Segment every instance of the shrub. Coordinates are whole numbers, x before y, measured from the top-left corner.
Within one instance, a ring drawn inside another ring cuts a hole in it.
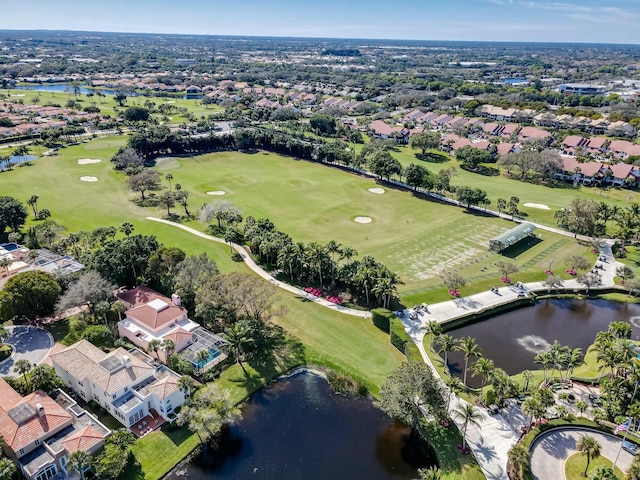
[[[365,396],[369,393],[366,385],[361,381],[355,380],[347,376],[331,370],[327,375],[327,380],[334,392],[349,396]]]
[[[395,317],[395,314],[389,310],[384,308],[376,308],[371,311],[372,315],[372,321],[373,325],[381,330],[386,333],[390,333],[390,324],[391,320]]]
[[[405,331],[400,319],[394,316],[391,320],[390,325],[390,343],[406,356],[409,361],[423,361],[422,357],[418,348]]]

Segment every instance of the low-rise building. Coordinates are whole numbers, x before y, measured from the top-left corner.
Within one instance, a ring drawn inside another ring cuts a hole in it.
[[[71,398],[59,389],[55,395],[55,400],[41,390],[23,397],[1,378],[0,380],[0,434],[3,440],[2,446],[6,454],[18,464],[25,477],[30,480],[48,480],[56,478],[67,478],[66,466],[69,455],[78,450],[92,454],[97,452],[103,445],[104,439],[111,434],[110,430],[83,409]]]
[[[75,344],[53,353],[48,357],[57,374],[66,385],[87,402],[95,401],[125,426],[129,428],[142,423],[146,429],[156,427],[175,418],[174,410],[184,404],[185,396],[178,385],[179,376],[167,367],[135,349],[129,351],[119,348],[109,353],[104,352],[86,340],[81,340]]]

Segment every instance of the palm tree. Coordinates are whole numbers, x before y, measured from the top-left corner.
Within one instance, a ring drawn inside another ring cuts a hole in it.
[[[585,470],[582,476],[586,477],[589,465],[591,460],[599,457],[600,455],[601,446],[600,445],[595,438],[588,435],[584,435],[576,442],[576,449],[580,452],[587,457],[587,462]]]
[[[441,480],[442,476],[442,472],[438,467],[433,466],[426,469],[419,469],[418,472],[419,476],[419,480]]]
[[[326,247],[322,245],[317,242],[313,242],[307,245],[306,252],[306,258],[311,268],[316,270],[318,274],[320,286],[321,288],[323,286],[323,282],[322,269],[323,264],[326,260],[327,256],[327,252]]]
[[[159,358],[157,353],[159,349],[160,349],[162,345],[162,341],[158,339],[154,339],[149,342],[148,346],[148,350],[151,351],[156,354],[156,358]]]
[[[390,304],[391,299],[397,291],[397,284],[401,283],[397,275],[391,271],[385,270],[377,279],[371,291],[381,299],[384,308],[388,308]]]
[[[343,247],[340,253],[340,259],[344,259],[348,262],[354,257],[357,255],[357,251],[350,247],[347,246]]]
[[[373,283],[374,279],[375,269],[372,267],[361,262],[361,263],[354,277],[354,281],[359,284],[364,288],[365,293],[366,303],[369,304],[369,292],[370,288]]]
[[[456,376],[451,376],[447,379],[446,383],[449,389],[449,392],[447,400],[447,412],[450,409],[451,397],[464,389],[465,387],[461,380]]]
[[[483,394],[483,390],[486,383],[489,380],[495,369],[495,366],[493,361],[489,359],[481,357],[472,365],[472,370],[473,376],[480,375],[482,376],[482,381],[480,393],[480,399],[482,402]]]
[[[502,198],[498,198],[497,200],[496,207],[499,213],[500,213],[507,208],[507,203],[506,199]]]
[[[458,345],[454,349],[464,352],[465,363],[463,377],[463,382],[466,388],[467,384],[467,375],[469,359],[472,356],[477,358],[481,356],[481,348],[477,344],[474,339],[470,337],[465,338],[460,340]]]
[[[171,193],[172,188],[172,184],[171,183],[173,179],[173,175],[171,173],[167,173],[165,176],[165,179],[168,180],[169,184],[169,192]]]
[[[0,260],[0,269],[4,269],[5,271],[5,275],[8,275],[9,271],[9,267],[13,262],[13,260],[7,256],[3,256]]]
[[[522,373],[523,378],[524,382],[523,387],[523,392],[528,392],[529,386],[530,381],[534,378],[534,376],[532,372],[528,370],[524,370]]]
[[[186,398],[190,398],[191,390],[193,386],[193,379],[188,375],[182,375],[178,380],[178,384],[179,390],[183,392]]]
[[[483,413],[472,405],[468,403],[464,403],[457,406],[452,412],[454,416],[463,423],[462,432],[463,441],[462,448],[465,451],[467,446],[466,441],[466,435],[469,424],[479,426],[481,420],[485,417]]]
[[[624,480],[640,480],[640,461],[636,461],[634,460],[631,465],[627,471],[625,475]]]
[[[245,321],[238,321],[225,330],[227,338],[227,349],[230,354],[234,356],[246,375],[246,371],[242,361],[244,355],[255,343],[255,339],[253,338],[250,325]]]
[[[120,229],[121,232],[128,236],[134,231],[134,225],[129,222],[125,222],[121,224]]]
[[[444,353],[444,364],[446,368],[448,365],[448,353],[454,348],[456,344],[454,338],[449,334],[442,334],[437,336],[436,341],[441,347],[440,351]]]
[[[195,361],[196,359],[196,361],[200,371],[202,372],[206,363],[209,359],[210,357],[210,353],[207,349],[202,349],[196,352]]]
[[[169,356],[175,349],[175,343],[173,340],[169,339],[165,339],[162,343],[161,348],[165,351],[167,352],[167,356]]]
[[[299,253],[296,247],[292,244],[287,244],[282,248],[278,251],[277,264],[279,268],[284,269],[288,267],[289,272],[292,283],[294,280],[294,264],[298,261],[299,257]]]
[[[547,374],[548,368],[552,365],[553,361],[550,351],[547,349],[538,353],[534,358],[534,363],[542,364],[544,371],[543,376],[544,374],[543,383],[546,384],[547,382]]]
[[[583,400],[580,400],[575,403],[575,408],[579,411],[580,415],[581,418],[586,411],[588,407],[587,403]]]
[[[508,453],[508,460],[509,464],[510,478],[514,480],[522,480],[524,468],[528,466],[529,462],[529,454],[528,449],[524,447],[520,442],[511,448]]]
[[[24,384],[28,389],[28,382],[26,374],[31,370],[33,366],[28,360],[24,359],[20,359],[15,362],[14,369],[18,375],[23,375]]]
[[[340,255],[341,253],[341,244],[334,240],[330,240],[326,245],[326,248],[327,252],[331,255],[332,263],[332,276],[333,276],[336,263],[336,254]]]
[[[34,216],[37,220],[38,216],[38,213],[37,202],[39,198],[37,195],[31,195],[31,197],[27,200],[27,204],[31,207],[32,207],[34,214]]]
[[[535,421],[543,416],[545,412],[545,408],[537,397],[533,396],[526,399],[522,404],[522,410],[524,414],[531,418],[531,422]]]
[[[67,470],[73,470],[77,471],[80,475],[82,480],[84,480],[85,476],[84,473],[87,468],[89,468],[91,460],[91,456],[86,452],[82,450],[77,450],[69,455],[67,462]]]

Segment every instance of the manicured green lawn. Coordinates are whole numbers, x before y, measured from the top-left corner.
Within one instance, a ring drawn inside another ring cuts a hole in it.
[[[57,104],[64,108],[69,99],[76,101],[84,107],[94,105],[100,109],[101,113],[116,116],[115,108],[123,110],[131,106],[143,106],[148,99],[156,105],[168,104],[178,107],[186,108],[199,119],[223,110],[223,108],[214,104],[206,106],[201,104],[200,100],[192,99],[183,99],[178,97],[128,97],[124,106],[120,108],[115,101],[113,95],[87,97],[86,94],[81,94],[76,97],[63,92],[50,92],[30,90],[0,89],[0,94],[8,95],[10,100],[23,100],[24,104],[32,104],[33,99],[37,97],[40,99],[38,105]],[[169,123],[178,124],[187,120],[183,116],[175,112],[169,115]],[[25,95],[17,98],[13,95]]]
[[[587,457],[580,453],[576,453],[567,459],[565,465],[565,470],[566,480],[580,480],[585,478],[583,474],[587,465]],[[591,459],[587,472],[588,476],[592,474],[597,467],[602,466],[613,467],[613,462],[604,457],[599,457],[597,458]],[[623,479],[625,475],[617,466],[615,469],[616,478]]]
[[[398,146],[393,155],[404,167],[412,163],[421,165],[434,172],[451,167],[456,167],[457,173],[451,182],[453,186],[463,185],[480,188],[488,192],[488,196],[492,203],[489,207],[495,209],[497,198],[504,198],[508,200],[511,196],[517,196],[520,200],[520,208],[527,216],[529,220],[555,226],[553,213],[559,209],[566,206],[577,196],[583,197],[600,202],[602,201],[624,207],[628,206],[632,203],[640,201],[640,193],[624,189],[613,189],[609,192],[595,188],[585,187],[574,188],[569,185],[556,187],[550,187],[523,182],[503,176],[485,176],[465,171],[459,167],[459,162],[451,156],[449,162],[433,163],[419,160],[414,155],[420,152],[407,146]],[[545,210],[524,206],[525,202],[550,206],[550,210]]]
[[[398,289],[406,304],[441,301],[448,298],[440,277],[444,272],[457,271],[473,284],[465,294],[488,289],[501,279],[494,264],[499,260],[513,261],[521,267],[522,272],[513,278],[528,281],[542,280],[550,260],[555,260],[554,268],[564,277],[563,258],[574,253],[588,254],[587,246],[578,246],[573,239],[546,232],[538,232],[539,238],[523,248],[521,244],[502,256],[488,251],[488,239],[514,226],[513,222],[468,212],[464,209],[414,197],[408,192],[386,187],[383,195],[372,194],[368,189],[377,186],[373,180],[345,173],[338,169],[263,152],[249,155],[237,152],[224,152],[183,159],[162,159],[156,168],[163,173],[171,173],[176,181],[189,188],[197,204],[213,201],[206,191],[221,190],[227,192],[223,198],[241,208],[245,215],[272,218],[277,226],[297,240],[326,242],[332,240],[354,247],[361,254],[370,254],[400,274],[404,284]],[[369,216],[373,221],[369,224],[358,224],[352,220],[357,216]],[[194,221],[195,228],[203,228]]]
[[[486,478],[482,472],[473,455],[464,456],[457,453],[457,446],[462,443],[462,439],[460,431],[453,425],[447,428],[445,428],[436,423],[431,423],[423,429],[423,433],[430,439],[430,443],[434,448],[442,473],[442,480],[483,480]]]
[[[123,476],[127,480],[139,479],[152,480],[158,480],[167,474],[177,463],[181,459],[185,457],[199,445],[198,436],[183,428],[170,431],[157,431],[149,433],[137,441],[132,448],[132,453],[140,464],[143,474],[132,469],[127,470]]]

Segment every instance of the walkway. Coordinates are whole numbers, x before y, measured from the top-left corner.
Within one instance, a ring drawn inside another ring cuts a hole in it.
[[[583,435],[587,434],[595,438],[601,446],[601,455],[607,458],[613,462],[620,451],[617,466],[624,472],[628,469],[634,458],[630,453],[620,449],[621,439],[612,435],[590,430],[570,427],[569,428],[555,429],[540,435],[532,445],[530,462],[533,478],[537,480],[558,479],[564,478],[564,464],[567,458],[576,453],[576,443]]]
[[[521,434],[520,427],[527,423],[525,418],[517,404],[510,404],[508,408],[502,409],[500,414],[491,416],[483,409],[475,407],[484,414],[478,426],[469,426],[467,433],[467,441],[483,472],[488,480],[502,480],[507,478],[506,469],[509,449],[519,440]],[[524,283],[522,288],[507,286],[499,288],[497,293],[483,292],[467,297],[429,305],[427,312],[419,312],[417,320],[411,320],[408,311],[398,312],[406,330],[418,347],[426,364],[432,369],[435,375],[440,377],[425,351],[423,340],[428,330],[428,324],[433,321],[441,323],[493,307],[511,302],[530,292],[546,291],[548,289],[540,282]],[[597,271],[601,274],[601,284],[591,289],[613,287],[616,268],[620,264],[614,259],[611,248],[611,241],[601,247],[599,256],[604,260],[597,262],[604,268]],[[585,290],[584,286],[573,279],[564,282],[563,288],[570,291]],[[456,396],[451,403],[450,411],[466,401]],[[551,475],[538,477],[542,479],[564,477]],[[463,425],[456,420],[459,429]]]
[[[427,312],[419,312],[416,320],[410,320],[408,309],[398,314],[406,330],[419,349],[425,362],[439,379],[439,374],[431,363],[424,348],[423,341],[430,322],[443,323],[470,314],[511,302],[530,292],[543,292],[547,290],[541,281],[524,284],[521,289],[514,286],[501,286],[496,293],[489,291],[430,305]],[[517,405],[512,405],[510,409],[504,409],[505,415],[499,414],[491,416],[481,409],[484,415],[478,426],[469,426],[467,433],[467,440],[483,472],[488,480],[502,480],[506,478],[507,453],[520,437],[520,426],[527,422]],[[369,317],[369,312],[351,309],[337,305],[312,295],[286,283],[277,280],[254,262],[252,258],[242,246],[235,244],[231,245],[247,265],[260,276],[277,286],[298,296],[338,312],[363,317]],[[603,260],[597,262],[604,268],[597,270],[601,277],[601,283],[591,290],[613,287],[617,265],[621,265],[614,259],[611,248],[613,242],[609,241],[601,247],[600,256]],[[195,229],[175,222],[154,217],[145,217],[149,220],[174,226],[205,239],[227,244],[224,239],[206,234]],[[574,279],[564,281],[563,288],[568,291],[581,291],[586,289]],[[451,403],[451,409],[466,402],[457,396]],[[461,424],[455,421],[460,429]]]
[[[340,305],[335,304],[323,298],[315,296],[285,282],[279,281],[261,267],[255,263],[253,259],[241,245],[231,243],[231,245],[240,256],[248,267],[261,277],[278,287],[305,299],[340,313],[366,318],[370,316],[370,312],[362,310],[351,309]],[[205,239],[229,245],[224,239],[203,233],[193,228],[171,221],[154,217],[146,217],[146,219],[176,227]]]

